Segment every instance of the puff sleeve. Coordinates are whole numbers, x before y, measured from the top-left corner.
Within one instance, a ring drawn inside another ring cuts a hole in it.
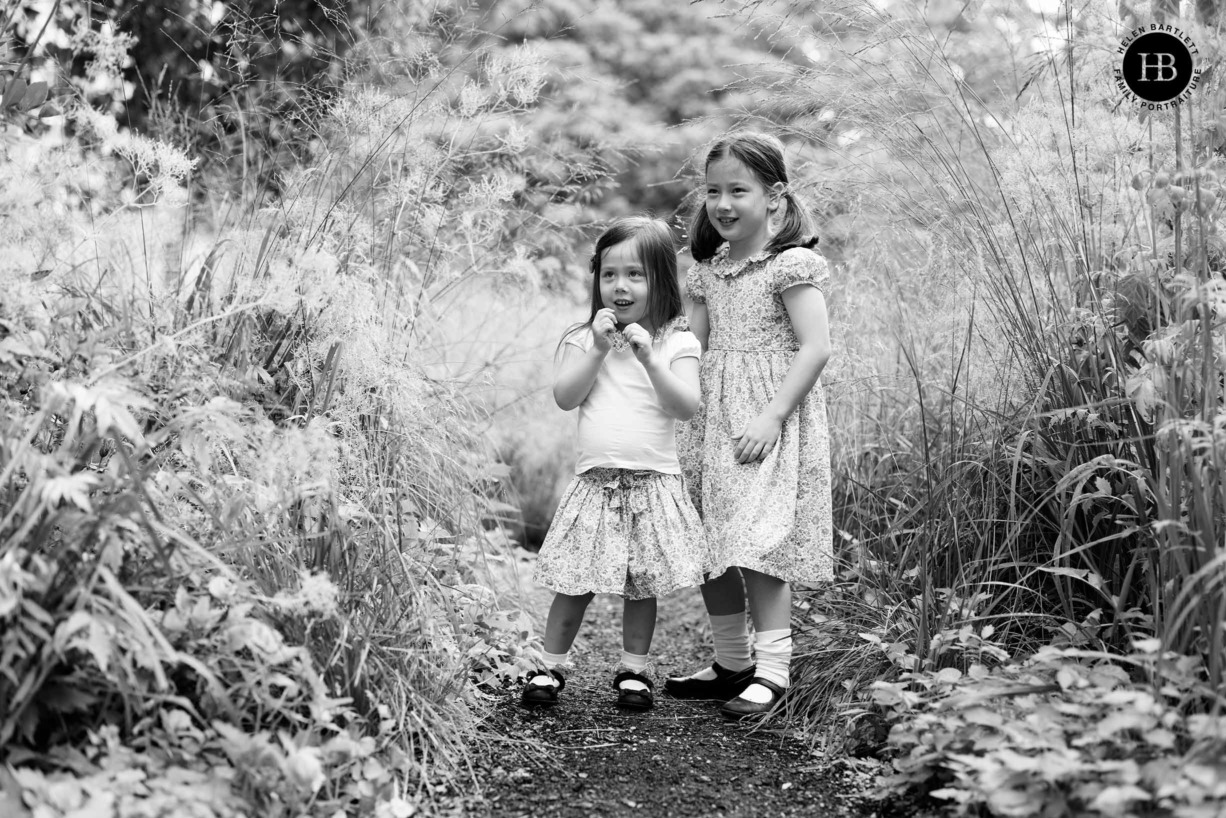
[[[569,331],[564,335],[561,344],[574,346],[585,352],[589,351],[594,342],[593,334],[590,326],[580,326]]]
[[[829,280],[828,265],[823,256],[809,249],[797,247],[786,250],[778,255],[773,263],[772,282],[774,292],[781,293],[788,288],[806,283],[822,291]]]
[[[669,336],[667,354],[670,364],[679,359],[688,357],[701,358],[701,346],[696,336],[687,330],[679,330]]]

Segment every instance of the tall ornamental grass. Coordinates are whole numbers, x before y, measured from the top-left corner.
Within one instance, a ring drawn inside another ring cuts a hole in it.
[[[1140,681],[1174,713],[1222,716],[1226,605],[1222,478],[1222,253],[1220,187],[1224,143],[1221,32],[1188,18],[1177,22],[1199,46],[1200,86],[1178,110],[1145,112],[1122,100],[1111,75],[1122,35],[1140,22],[1112,3],[1063,4],[1058,16],[1024,21],[1017,6],[974,4],[946,28],[894,6],[892,14],[853,3],[828,10],[847,33],[813,68],[776,81],[769,115],[806,148],[806,171],[844,274],[841,354],[832,377],[837,522],[846,556],[842,583],[799,621],[815,638],[797,673],[806,692],[794,697],[789,714],[801,718],[827,714],[831,697],[868,686],[869,709],[905,715],[931,701],[939,724],[941,696],[1010,659],[1043,656],[1040,666],[1115,663],[1128,672],[1084,682],[1102,692]],[[1188,753],[1188,764],[1222,742],[1220,731],[1175,720],[1142,753]],[[931,731],[896,734],[899,748],[931,751],[905,781],[919,781],[970,745],[931,740]],[[1018,68],[993,83],[970,75],[989,31]],[[1197,798],[1214,791],[1224,772],[1215,767],[1190,792],[1158,794],[1147,777],[1148,798]],[[991,779],[962,769],[981,788],[965,805],[993,790]],[[1081,682],[1033,675],[1058,692]],[[1079,791],[1071,804],[1094,802],[1102,790]]]
[[[68,101],[71,135],[54,118],[26,133],[33,110],[6,111],[0,150],[0,382],[4,382],[0,463],[0,751],[14,775],[2,778],[4,793],[52,816],[93,804],[136,816],[151,799],[201,815],[403,815],[463,788],[480,684],[496,686],[517,675],[530,648],[531,626],[518,609],[519,578],[498,519],[507,513],[506,469],[481,431],[489,412],[472,380],[450,371],[445,319],[471,287],[507,291],[540,281],[536,258],[543,243],[562,242],[561,193],[548,219],[540,214],[525,129],[543,74],[532,51],[478,44],[466,52],[441,18],[408,16],[412,51],[380,64],[382,73],[396,68],[394,93],[354,82],[314,124],[314,156],[280,180],[281,197],[238,200],[204,191],[212,213],[189,207],[194,160],[173,145],[122,129],[107,115]],[[385,54],[386,43],[371,40],[364,54]]]

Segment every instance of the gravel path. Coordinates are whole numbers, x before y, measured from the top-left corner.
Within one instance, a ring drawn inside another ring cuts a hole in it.
[[[675,700],[662,693],[663,679],[699,667],[710,655],[700,595],[694,588],[661,600],[653,653],[657,705],[643,714],[618,710],[611,681],[620,650],[620,598],[600,596],[594,600],[572,653],[572,663],[559,705],[543,711],[521,708],[518,689],[499,694],[485,727],[494,752],[482,754],[475,762],[484,793],[466,799],[465,816],[601,816],[873,816],[879,812],[864,794],[880,767],[874,762],[842,758],[828,759],[798,736],[766,724],[755,729],[723,720],[716,703]],[[551,595],[546,592],[532,592],[535,621],[543,623]]]

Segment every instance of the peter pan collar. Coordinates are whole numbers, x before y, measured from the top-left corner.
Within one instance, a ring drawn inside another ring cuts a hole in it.
[[[728,278],[739,274],[751,265],[767,260],[770,256],[769,251],[765,249],[744,259],[732,260],[728,258],[730,250],[729,244],[724,242],[709,261],[713,271],[718,276]]]

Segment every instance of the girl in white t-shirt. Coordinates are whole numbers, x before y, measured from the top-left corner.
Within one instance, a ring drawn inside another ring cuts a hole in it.
[[[554,399],[563,410],[579,408],[576,476],[565,491],[540,551],[534,579],[555,592],[544,636],[544,667],[530,673],[521,697],[525,706],[553,705],[565,683],[561,670],[591,600],[596,592],[623,596],[623,659],[613,682],[619,706],[642,710],[652,707],[654,685],[644,673],[656,619],[656,598],[683,587],[701,585],[708,566],[702,523],[683,486],[674,437],[675,421],[693,417],[699,403],[699,342],[686,327],[676,272],[676,252],[671,229],[659,219],[637,216],[618,220],[597,240],[593,257],[590,320],[567,331],[560,344],[561,355],[554,386]]]

